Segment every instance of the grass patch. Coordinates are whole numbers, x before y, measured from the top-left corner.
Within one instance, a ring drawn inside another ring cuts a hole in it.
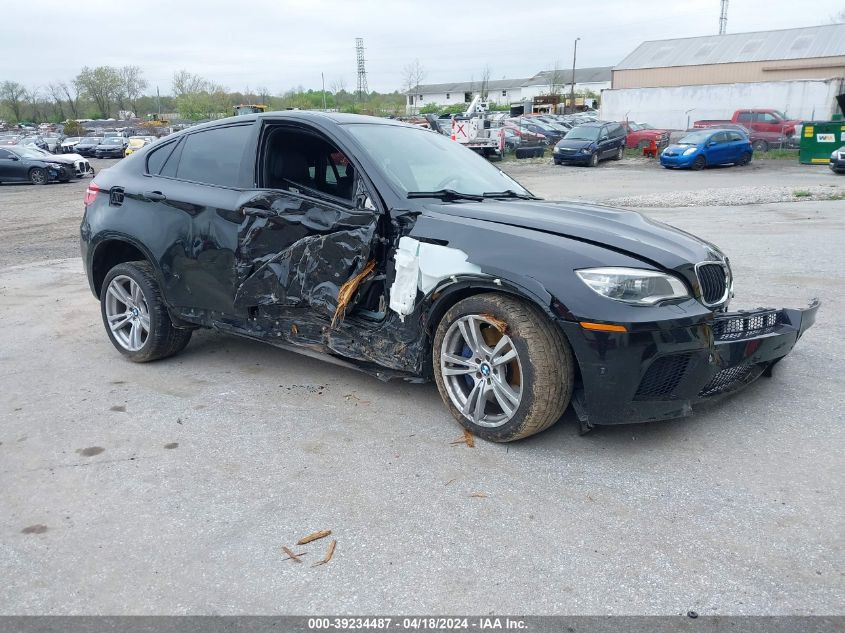
[[[795,197],[800,198],[811,197],[812,195],[813,194],[809,191],[805,190],[796,190],[792,193]]]
[[[799,157],[799,150],[795,149],[772,149],[762,152],[754,152],[754,159],[793,160],[797,161]]]

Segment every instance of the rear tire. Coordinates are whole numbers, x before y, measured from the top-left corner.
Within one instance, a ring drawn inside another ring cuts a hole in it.
[[[192,335],[192,329],[177,328],[173,325],[159,288],[152,266],[147,261],[136,261],[117,265],[109,271],[104,280],[100,295],[102,318],[109,338],[117,350],[134,362],[147,362],[172,356],[186,347]]]
[[[757,140],[752,143],[752,147],[754,151],[759,152],[764,152],[768,150],[768,143],[763,140]]]
[[[750,153],[746,153],[744,154],[743,154],[738,163],[739,166],[746,166],[750,164],[752,160],[752,154]]]
[[[624,157],[624,147],[619,147],[615,156],[614,155],[614,160],[619,161],[621,161]]]
[[[530,303],[504,294],[487,293],[463,299],[447,311],[437,327],[432,350],[432,357],[435,380],[442,398],[457,421],[475,435],[489,441],[506,442],[521,439],[544,430],[559,420],[569,403],[572,394],[574,370],[572,353],[564,335],[547,316]]]

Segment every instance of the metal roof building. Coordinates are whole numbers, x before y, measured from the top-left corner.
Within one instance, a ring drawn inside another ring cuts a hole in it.
[[[845,23],[780,30],[719,35],[643,42],[613,69],[612,88],[630,88],[756,82],[769,82],[808,79],[828,79],[845,77]]]
[[[531,77],[510,79],[489,80],[486,85],[487,92],[491,101],[504,104],[514,103],[548,93],[552,90],[566,92],[570,90],[572,79],[572,69],[561,69],[556,71],[549,70],[541,71]],[[408,113],[430,104],[445,106],[468,102],[482,90],[482,80],[449,83],[429,84],[421,84],[406,92]],[[588,91],[597,95],[603,90],[610,87],[612,69],[608,67],[575,69],[575,92]]]

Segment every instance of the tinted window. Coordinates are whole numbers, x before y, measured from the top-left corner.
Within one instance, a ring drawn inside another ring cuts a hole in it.
[[[728,132],[728,137],[730,141],[743,141],[744,137],[738,132]]]
[[[0,149],[0,159],[8,159],[12,157],[12,153],[8,151],[3,149]]]
[[[738,121],[743,122],[747,122],[752,120],[752,113],[748,112],[741,112],[738,117]]]
[[[728,138],[728,132],[720,132],[715,134],[711,140],[711,142],[719,143],[723,143],[727,142]]]
[[[241,160],[248,140],[251,127],[250,125],[240,125],[213,129],[191,134],[185,138],[176,174],[176,178],[222,186],[236,187],[240,184]]]
[[[147,173],[156,175],[160,173],[162,167],[172,151],[174,147],[175,143],[169,143],[154,150],[148,154],[147,161]]]
[[[622,136],[623,132],[621,126],[617,124],[612,124],[608,126],[609,130],[609,136],[614,137]]]

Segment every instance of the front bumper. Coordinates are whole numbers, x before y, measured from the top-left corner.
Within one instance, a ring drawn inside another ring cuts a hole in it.
[[[700,154],[696,153],[687,156],[681,155],[674,155],[670,156],[660,153],[660,164],[665,167],[682,168],[686,168],[691,167],[695,159]]]
[[[589,162],[592,154],[592,152],[587,153],[583,153],[579,150],[568,152],[562,152],[556,149],[553,151],[553,157],[555,161],[570,163],[581,163],[585,164]]]
[[[673,328],[657,323],[645,331],[638,329],[624,333],[590,331],[571,321],[559,321],[568,338],[581,368],[581,380],[575,391],[573,404],[582,423],[588,426],[653,421],[691,415],[694,406],[719,399],[740,390],[764,374],[770,374],[773,365],[787,355],[804,332],[814,323],[819,302],[815,299],[806,309],[767,309],[717,314],[697,325]]]
[[[845,172],[845,157],[840,159],[831,159],[829,165],[830,169],[835,172],[840,173]]]

